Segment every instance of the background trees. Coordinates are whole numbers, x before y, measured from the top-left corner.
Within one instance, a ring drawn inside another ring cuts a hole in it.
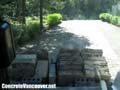
[[[72,19],[76,18],[78,19],[82,19],[82,17],[84,17],[83,20],[84,18],[87,19],[91,18],[95,19],[98,18],[98,15],[103,12],[111,12],[115,11],[114,7],[112,6],[115,6],[116,10],[120,10],[117,7],[118,6],[119,8],[120,2],[119,4],[120,0],[42,0],[44,3],[43,14],[46,15],[50,13],[58,13],[58,12],[63,14],[66,20],[67,19]],[[19,15],[24,16],[23,14],[25,14],[25,16],[38,16],[40,15],[40,4],[40,0],[1,0],[0,3],[1,4],[3,4],[8,3],[5,5],[0,5],[0,11],[4,12],[5,15],[14,16],[20,16],[17,14],[21,14]],[[24,9],[26,10],[21,10]],[[23,12],[24,11],[26,12]]]

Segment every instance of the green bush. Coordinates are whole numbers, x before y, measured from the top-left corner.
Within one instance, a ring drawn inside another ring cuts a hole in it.
[[[120,16],[118,16],[117,26],[118,24],[120,27]]]
[[[120,16],[114,16],[108,13],[101,13],[99,16],[99,18],[103,21],[105,21],[111,23],[115,25],[120,25]]]
[[[26,25],[23,25],[18,22],[16,22],[12,21],[15,23],[12,23],[12,27],[13,33],[15,40],[16,47],[17,45],[21,45],[26,43],[32,40],[37,36],[38,36],[39,32],[40,32],[39,27],[40,23],[38,22],[40,22],[39,18],[35,17],[36,18],[28,17],[26,19]]]
[[[60,23],[62,19],[62,15],[58,13],[52,13],[54,14],[49,14],[47,17],[46,21],[49,26],[53,26],[59,24]]]
[[[40,25],[40,21],[39,18],[35,17],[34,18],[30,17],[29,16],[26,20],[26,31],[30,37],[30,38],[34,38],[38,33],[39,35],[40,29],[39,30]]]
[[[118,17],[117,16],[113,16],[111,20],[111,23],[115,25],[119,24],[118,23]]]
[[[104,21],[110,22],[112,18],[112,15],[108,13],[103,13],[99,15],[99,18]]]

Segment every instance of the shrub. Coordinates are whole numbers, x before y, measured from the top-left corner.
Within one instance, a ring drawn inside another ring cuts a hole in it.
[[[112,16],[111,14],[107,13],[101,13],[99,16],[100,19],[107,22],[111,23],[115,25],[120,25],[120,16]]]
[[[112,15],[108,13],[103,13],[99,15],[99,18],[104,21],[110,22],[112,17]]]
[[[33,38],[40,32],[39,28],[40,24],[40,22],[39,18],[35,17],[37,18],[28,17],[26,21],[26,31],[32,40],[32,38]]]
[[[49,26],[53,26],[59,24],[60,23],[62,19],[62,15],[58,13],[52,13],[54,14],[49,14],[47,17],[46,21]]]
[[[111,23],[115,25],[119,24],[118,23],[118,17],[117,16],[113,16],[111,20]]]
[[[40,21],[39,17],[34,17],[36,16],[32,17],[26,17],[26,22],[27,26],[28,24],[39,23]]]
[[[120,27],[120,16],[118,16],[118,21],[117,25],[119,25]]]
[[[16,47],[17,45],[21,45],[26,43],[32,40],[37,36],[38,36],[39,32],[40,32],[39,27],[39,22],[40,22],[39,18],[37,18],[27,17],[26,20],[26,26],[21,24],[18,22],[12,23],[12,27],[13,33],[15,40]]]

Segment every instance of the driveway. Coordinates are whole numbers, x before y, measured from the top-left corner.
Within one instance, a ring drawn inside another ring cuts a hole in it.
[[[86,45],[83,43],[82,42],[83,46],[85,45],[85,48],[100,49],[104,50],[103,51],[103,54],[106,59],[107,60],[111,75],[112,75],[112,79],[114,80],[116,76],[116,75],[120,69],[120,41],[119,43],[120,37],[120,28],[102,21],[98,20],[71,20],[67,21],[63,21],[60,25],[60,27],[64,28],[65,32],[67,32],[72,33],[80,37],[83,37],[87,39],[88,42],[89,40],[89,45]]]

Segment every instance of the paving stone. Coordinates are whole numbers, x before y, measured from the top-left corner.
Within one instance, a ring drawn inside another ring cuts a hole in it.
[[[78,70],[78,72],[84,68],[80,65],[78,64],[68,64],[66,65],[59,65],[59,70],[64,70],[62,71],[67,70]]]
[[[37,63],[36,72],[34,76],[34,77],[42,80],[43,82],[48,76],[48,60],[39,60]]]
[[[84,49],[82,50],[81,51],[81,56],[84,57],[94,57],[92,56],[98,57],[102,57],[103,55],[103,51],[100,49]]]
[[[105,58],[103,57],[91,57],[89,58],[87,57],[82,60],[84,60],[84,64],[91,65],[103,66],[107,66],[107,62]]]
[[[89,57],[84,57],[82,56],[83,61],[84,60],[97,61],[106,61],[105,57],[101,56],[101,57],[92,56],[92,57],[87,56]]]
[[[85,59],[84,64],[91,65],[96,65],[103,66],[107,66],[107,62],[105,61],[94,61],[86,60]]]
[[[102,56],[103,54],[102,50],[100,49],[84,49],[81,51],[81,55],[79,52],[74,52],[74,51],[73,49],[74,55],[73,53],[71,54],[72,51],[70,50],[63,50],[61,56],[60,54],[58,65],[57,63],[58,67],[57,69],[58,71],[58,84],[61,85],[73,85],[75,80],[75,79],[79,78],[83,78],[86,77],[84,78],[99,80],[99,78],[95,76],[97,76],[95,69],[99,69],[100,72],[101,70],[101,77],[103,77],[102,79],[106,80],[105,77],[108,79],[109,77],[109,71],[106,59]],[[105,72],[104,74],[102,73]]]
[[[49,67],[49,83],[51,84],[55,84],[56,82],[56,69],[55,64],[50,64]]]
[[[38,49],[36,50],[37,54],[37,58],[40,60],[48,60],[48,51],[44,49]]]
[[[65,86],[74,85],[74,82],[75,80],[81,78],[79,77],[84,77],[83,72],[79,71],[78,73],[78,70],[68,70],[64,71],[66,70],[62,71],[62,70],[58,72],[58,80],[57,84],[61,86]]]
[[[41,60],[37,62],[36,70],[35,71],[35,75],[31,77],[26,77],[22,78],[19,80],[11,80],[11,84],[15,83],[16,84],[20,84],[21,82],[21,84],[25,83],[30,84],[39,84],[44,83],[47,77],[48,73],[48,60]]]
[[[60,59],[62,57],[66,57],[67,56],[68,57],[69,56],[70,58],[71,54],[72,53],[60,53],[59,55]]]
[[[60,52],[58,53],[74,53],[74,54],[79,52],[79,50],[77,49],[69,49],[64,48],[60,49]]]
[[[74,58],[77,56],[80,56],[80,51],[79,51],[75,49],[61,49],[59,53],[59,54],[58,58],[61,59],[65,60],[64,59],[64,58],[66,59],[69,58],[67,59]],[[72,56],[72,57],[71,58],[71,56]]]
[[[99,61],[94,61],[96,62],[88,61],[84,61],[85,63],[84,67],[85,71],[86,78],[87,77],[95,77],[95,73],[94,75],[95,71],[95,69],[97,69],[102,73],[100,74],[102,79],[105,80],[109,80],[110,78],[109,70],[107,65],[106,62],[102,61],[103,62]]]
[[[85,77],[88,78],[96,78],[96,74],[94,68],[92,69],[86,69],[85,72]]]
[[[19,54],[17,55],[16,56],[16,57],[14,61],[12,62],[15,63],[36,63],[36,55],[34,54]]]
[[[84,67],[85,71],[86,69],[89,70],[95,70],[95,66],[92,65],[94,64],[85,64]]]
[[[101,79],[104,80],[109,81],[111,77],[110,73],[105,71],[100,71]]]
[[[72,64],[74,65],[75,64],[79,65],[78,64],[80,65],[83,64],[83,60],[80,58],[78,59],[73,60],[75,59],[72,60],[61,60],[59,61],[59,65],[63,65]]]
[[[35,74],[36,64],[36,55],[34,54],[27,55],[26,53],[26,55],[22,54],[18,54],[15,59],[12,63],[12,64],[9,70],[11,79],[16,79],[31,77]]]
[[[100,67],[102,66],[97,66],[89,65],[85,64],[84,67],[85,71],[87,69],[92,70],[96,68],[102,71],[106,71],[109,72],[108,66],[104,66]]]
[[[93,78],[82,78],[75,81],[75,87],[78,86],[76,87],[80,86],[84,87],[83,86],[89,87],[90,86],[95,86],[93,87],[99,86],[99,82],[98,82]]]
[[[78,60],[82,58],[80,57],[79,53],[72,55],[68,55],[59,57],[59,59],[60,61],[65,60],[73,61],[74,60]]]

